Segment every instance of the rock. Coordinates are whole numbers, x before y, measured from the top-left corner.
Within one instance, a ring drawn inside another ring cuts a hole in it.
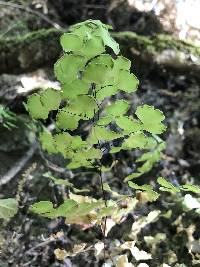
[[[112,33],[113,37],[119,42],[123,54],[133,61],[136,74],[137,73],[145,73],[157,68],[158,69],[165,68],[178,74],[184,73],[199,80],[200,62],[200,47],[193,45],[190,43],[179,40],[167,35],[157,35],[149,37],[140,35],[133,32],[119,32],[117,33]],[[60,30],[52,29],[41,29],[43,30],[34,31],[17,38],[4,38],[0,39],[0,73],[21,73],[28,72],[47,66],[53,69],[53,65],[60,55],[61,49],[59,42],[59,38],[62,33]]]
[[[0,75],[0,102],[5,104],[15,102],[13,101],[17,98],[23,98],[32,92],[42,88],[45,89],[50,87],[58,89],[59,87],[59,83],[54,81],[50,80],[48,73],[47,75],[47,70],[39,69],[38,70],[30,73],[18,75],[4,74]]]
[[[60,48],[59,41],[60,31],[53,29],[43,29],[31,32],[20,37],[0,38],[0,73],[16,73],[16,74],[20,73],[29,72],[37,69],[42,66],[46,66],[50,67],[57,59],[61,51],[61,46]]]

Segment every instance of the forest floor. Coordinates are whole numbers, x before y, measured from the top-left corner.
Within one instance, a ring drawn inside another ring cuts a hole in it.
[[[0,227],[0,267],[22,267],[91,266],[102,266],[103,256],[95,256],[95,249],[91,249],[72,258],[67,258],[63,261],[55,260],[54,249],[58,247],[70,249],[74,244],[87,243],[88,247],[104,239],[98,226],[83,230],[80,226],[67,226],[63,219],[51,220],[37,216],[31,213],[28,208],[34,201],[49,199],[55,202],[61,202],[68,192],[61,186],[55,186],[49,178],[44,177],[44,173],[50,172],[56,177],[68,179],[79,189],[83,187],[90,190],[91,197],[101,197],[102,193],[96,174],[83,171],[72,179],[72,173],[64,170],[64,162],[62,158],[49,156],[42,151],[35,139],[34,128],[30,123],[23,104],[28,94],[32,91],[55,82],[53,71],[53,62],[58,56],[60,51],[58,45],[54,45],[58,39],[57,33],[55,41],[49,40],[38,44],[50,46],[54,49],[53,57],[47,57],[44,48],[40,50],[41,54],[37,58],[39,63],[30,68],[25,64],[23,68],[17,57],[20,54],[12,54],[13,60],[10,69],[0,66],[0,96],[1,102],[17,114],[16,128],[9,130],[0,126],[0,181],[4,181],[0,188],[0,198],[12,197],[20,193],[20,208],[18,214],[7,224],[3,223]],[[126,56],[132,60],[133,70],[137,75],[140,81],[139,90],[130,98],[133,109],[139,104],[144,103],[152,105],[164,112],[166,119],[167,131],[162,137],[166,142],[166,149],[162,156],[162,160],[154,166],[153,170],[136,181],[140,184],[149,183],[154,184],[156,177],[163,176],[176,185],[191,183],[200,184],[200,93],[198,72],[200,58],[199,47],[191,45],[196,49],[187,53],[186,63],[191,58],[192,64],[188,64],[187,68],[182,68],[184,64],[175,66],[158,61],[151,57],[144,56],[139,48],[127,41],[127,36],[121,42],[122,49]],[[141,203],[121,224],[113,226],[106,239],[107,251],[105,256],[109,259],[112,249],[119,246],[123,241],[136,240],[138,248],[151,254],[152,259],[137,262],[131,254],[127,254],[134,264],[145,263],[150,267],[165,267],[170,266],[183,267],[200,266],[200,234],[199,211],[192,204],[199,199],[192,195],[188,203],[187,194],[172,195],[166,192],[154,203]],[[115,31],[133,31],[144,40],[155,40],[155,34],[166,34],[154,15],[134,11],[130,11],[121,4],[118,8],[110,7],[104,2],[90,5],[85,1],[79,6],[76,1],[59,1],[48,1],[48,15],[49,21],[26,9],[14,8],[8,6],[0,7],[1,40],[9,40],[13,35],[17,38],[25,38],[29,33],[44,29],[50,29],[58,24],[65,28],[74,23],[89,18],[100,19],[104,22],[113,24]],[[135,153],[120,152],[115,158],[118,162],[117,167],[105,175],[104,179],[116,192],[127,193],[127,187],[123,186],[123,177],[129,173],[134,167]],[[33,46],[26,50],[26,57],[20,58],[24,62],[33,56],[32,51],[39,51]],[[143,18],[144,23],[142,32],[135,25],[139,19]],[[153,211],[157,211],[154,220],[147,219],[148,214]],[[58,238],[51,238],[53,234],[61,231],[65,234]],[[9,63],[9,55],[4,55],[0,50],[1,58],[5,57]],[[16,1],[17,5],[22,6],[21,1]],[[22,49],[24,53],[24,44],[28,44],[25,39]],[[181,48],[176,46],[176,51],[180,52]],[[40,61],[44,52],[44,62]],[[16,170],[21,163],[23,168]],[[44,9],[46,5],[42,5],[40,12]],[[37,10],[33,4],[31,10]],[[101,8],[93,8],[99,4]],[[8,48],[4,53],[10,53]],[[62,29],[55,29],[56,33]]]

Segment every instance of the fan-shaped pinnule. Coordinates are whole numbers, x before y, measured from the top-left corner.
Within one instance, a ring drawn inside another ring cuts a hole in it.
[[[119,46],[111,36],[109,32],[110,27],[97,20],[88,20],[69,27],[69,32],[62,35],[60,40],[64,53],[54,66],[55,74],[61,85],[61,90],[56,90],[51,88],[30,96],[26,105],[31,116],[35,119],[41,119],[45,120],[48,118],[50,111],[54,110],[56,128],[59,133],[53,135],[46,131],[40,134],[40,139],[43,149],[45,149],[50,153],[61,153],[65,158],[71,160],[66,168],[78,168],[81,166],[89,167],[91,163],[100,158],[94,156],[94,160],[87,156],[98,143],[112,142],[117,139],[124,139],[120,146],[111,148],[109,153],[116,153],[122,150],[128,150],[136,148],[143,149],[148,149],[153,137],[147,136],[146,132],[155,134],[159,134],[166,128],[162,123],[164,118],[163,113],[153,107],[145,105],[138,107],[135,114],[138,118],[137,120],[134,115],[128,115],[130,112],[130,102],[124,99],[118,99],[117,94],[121,92],[132,93],[136,91],[139,83],[135,75],[130,72],[131,61],[119,54]],[[92,124],[87,138],[85,142],[86,146],[77,147],[76,151],[72,150],[72,146],[67,143],[73,137],[65,132],[68,131],[72,132],[78,129],[82,121],[87,121]],[[100,108],[103,101],[112,96],[116,96],[116,100],[106,105],[103,110]],[[116,56],[106,53],[107,47],[111,48]],[[117,126],[116,130],[111,130],[109,126],[113,124]],[[82,152],[82,162],[80,156]]]

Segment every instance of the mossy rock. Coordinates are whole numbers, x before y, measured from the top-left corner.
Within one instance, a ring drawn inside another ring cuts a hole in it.
[[[31,32],[27,34],[23,35],[19,37],[3,38],[0,39],[0,73],[21,73],[35,70],[35,69],[53,64],[59,56],[61,49],[59,42],[60,32],[54,29],[42,29],[40,30]]]
[[[119,42],[122,53],[133,61],[136,73],[141,72],[146,72],[146,71],[156,67],[163,67],[179,73],[186,73],[199,79],[200,63],[200,47],[188,42],[179,40],[168,35],[157,35],[149,37],[138,35],[135,32],[124,32],[112,33],[112,36]],[[21,73],[37,69],[37,68],[46,66],[53,67],[53,64],[57,59],[61,51],[61,47],[59,43],[59,38],[62,33],[62,31],[54,29],[41,29],[43,30],[34,31],[17,38],[0,39],[0,73]]]

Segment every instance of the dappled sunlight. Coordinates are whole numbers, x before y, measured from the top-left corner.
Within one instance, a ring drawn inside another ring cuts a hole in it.
[[[136,7],[139,11],[147,12],[154,11],[159,18],[164,27],[165,30],[172,32],[177,36],[182,39],[190,40],[196,43],[196,44],[200,44],[200,19],[199,15],[200,5],[200,1],[198,0],[150,0],[128,0],[128,3],[132,6]]]

